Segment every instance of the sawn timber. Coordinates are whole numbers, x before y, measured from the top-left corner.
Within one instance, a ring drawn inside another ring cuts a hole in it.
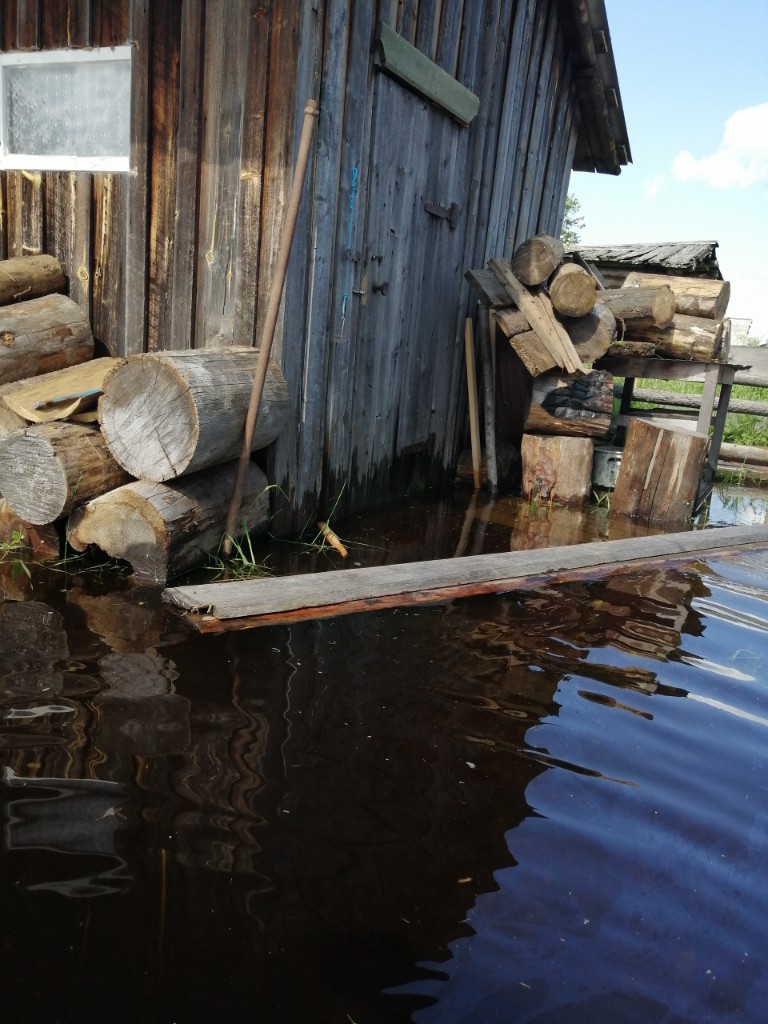
[[[608,572],[643,569],[658,562],[683,561],[709,553],[721,553],[749,548],[768,548],[768,526],[754,525],[646,536],[617,541],[601,541],[543,549],[491,554],[264,579],[175,587],[164,590],[163,599],[185,610],[190,623],[201,632],[223,632],[409,605],[436,604],[480,594],[501,593],[524,587],[562,582]]]

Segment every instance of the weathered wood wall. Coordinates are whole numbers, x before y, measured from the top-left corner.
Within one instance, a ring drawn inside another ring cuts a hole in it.
[[[259,341],[304,103],[315,95],[321,106],[314,157],[299,219],[277,344],[295,408],[294,429],[275,445],[269,471],[292,501],[279,527],[295,527],[342,495],[341,510],[361,508],[400,493],[412,482],[436,482],[453,463],[464,430],[462,321],[471,302],[463,271],[511,250],[536,231],[557,232],[580,122],[574,80],[558,0],[145,0],[4,0],[0,44],[4,50],[134,43],[133,136],[136,172],[132,175],[19,172],[0,173],[0,256],[48,252],[63,262],[72,297],[89,311],[95,336],[111,354]],[[374,37],[380,18],[480,98],[479,115],[466,128],[376,67]],[[425,203],[448,208],[457,203],[455,225],[425,210]]]

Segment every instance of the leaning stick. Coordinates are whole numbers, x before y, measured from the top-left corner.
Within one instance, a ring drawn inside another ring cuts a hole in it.
[[[304,119],[290,197],[280,241],[277,263],[261,338],[259,353],[250,400],[245,423],[243,442],[225,528],[223,551],[225,557],[231,557],[234,532],[241,505],[243,485],[251,452],[251,448],[268,366],[287,270],[288,263],[308,161],[314,127],[319,114],[318,101],[308,99],[304,112]]]
[[[466,318],[465,323],[465,354],[467,378],[471,446],[474,489],[480,489],[481,458],[478,405],[477,400],[475,359],[474,354],[473,326],[471,318]]]

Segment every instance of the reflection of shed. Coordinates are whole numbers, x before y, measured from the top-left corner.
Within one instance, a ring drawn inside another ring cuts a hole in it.
[[[275,444],[270,475],[292,498],[293,524],[303,523],[322,495],[332,499],[345,487],[343,502],[349,510],[376,502],[416,479],[436,482],[453,463],[463,427],[457,414],[463,387],[460,328],[467,303],[463,272],[511,249],[535,231],[558,232],[571,168],[617,174],[630,158],[603,0],[518,0],[506,2],[331,0],[321,3],[183,0],[93,2],[78,4],[8,3],[2,10],[0,50],[23,52],[132,44],[130,173],[17,169],[0,172],[0,257],[47,251],[64,264],[72,297],[88,310],[96,336],[113,355],[259,341],[266,308],[305,99],[317,96],[321,105],[314,160],[300,213],[276,351],[291,390],[294,430]]]

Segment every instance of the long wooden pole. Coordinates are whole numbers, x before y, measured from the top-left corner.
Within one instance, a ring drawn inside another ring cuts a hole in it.
[[[467,378],[470,431],[474,489],[479,490],[481,483],[481,451],[479,425],[473,331],[472,318],[465,318],[465,355]]]
[[[290,197],[280,241],[277,263],[261,338],[259,353],[249,405],[246,417],[242,447],[225,529],[223,552],[225,557],[231,557],[234,533],[241,503],[243,484],[251,454],[251,447],[263,391],[286,275],[300,201],[307,167],[314,128],[319,114],[318,101],[308,99],[304,112],[304,119]]]

